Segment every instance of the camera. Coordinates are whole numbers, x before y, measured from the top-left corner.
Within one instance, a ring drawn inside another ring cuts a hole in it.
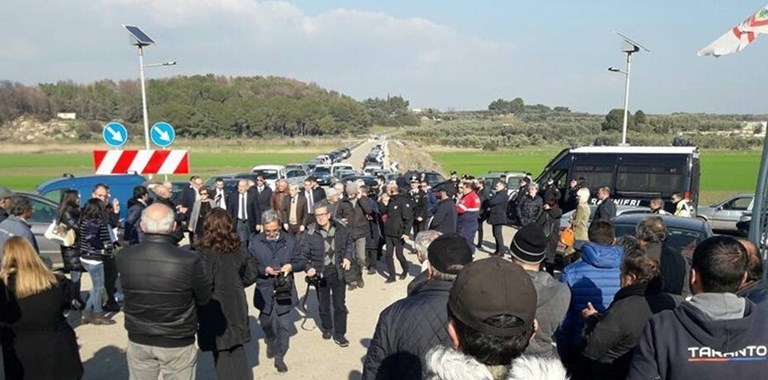
[[[285,302],[286,301],[290,302],[293,298],[293,276],[280,273],[276,278],[274,284],[274,296],[276,301],[281,302],[281,301]]]
[[[305,279],[306,283],[313,286],[318,287],[321,280],[324,279],[324,275],[322,272],[318,272],[315,275],[311,276],[306,276]]]

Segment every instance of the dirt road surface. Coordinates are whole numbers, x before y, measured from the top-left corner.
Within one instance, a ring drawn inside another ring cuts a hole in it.
[[[248,361],[256,379],[320,379],[325,380],[348,379],[360,379],[362,375],[362,364],[380,312],[390,304],[406,295],[407,284],[421,271],[415,255],[405,253],[410,265],[408,269],[409,276],[406,280],[388,284],[384,283],[385,278],[381,273],[385,266],[383,262],[378,263],[379,274],[365,276],[365,288],[347,292],[347,306],[349,311],[347,337],[350,342],[349,347],[343,348],[321,338],[321,332],[317,327],[320,323],[317,311],[317,298],[313,289],[307,294],[307,314],[298,309],[293,311],[291,317],[294,322],[289,351],[285,359],[289,371],[283,375],[277,372],[271,359],[266,358],[263,334],[257,320],[258,312],[252,305],[254,285],[246,290],[249,305],[250,327],[252,339],[246,346]],[[128,341],[124,323],[124,316],[121,312],[114,315],[115,325],[107,326],[79,325],[79,313],[72,313],[69,319],[77,334],[81,358],[85,368],[85,379],[128,379],[128,369],[124,350]],[[212,356],[209,352],[200,352],[198,356],[197,379],[216,379]],[[358,170],[361,166],[364,157],[377,142],[369,141],[356,148],[349,160]],[[488,257],[486,253],[493,250],[493,241],[490,226],[485,225],[485,251],[477,251],[476,258]],[[303,273],[295,276],[300,298],[305,296],[306,287]],[[83,293],[90,289],[90,279],[88,275],[83,275]],[[505,231],[505,240],[508,245],[511,237],[511,228]],[[399,263],[395,267],[400,271]]]

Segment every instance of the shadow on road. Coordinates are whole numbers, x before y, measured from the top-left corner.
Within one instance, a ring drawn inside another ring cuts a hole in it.
[[[83,363],[84,369],[84,379],[123,379],[128,378],[129,371],[127,364],[126,355],[124,349],[114,346],[107,346],[98,350],[92,358]]]

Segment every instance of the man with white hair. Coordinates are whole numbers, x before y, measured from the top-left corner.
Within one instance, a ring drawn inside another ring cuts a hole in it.
[[[414,244],[418,261],[421,265],[421,273],[417,276],[408,284],[407,291],[407,295],[412,295],[422,287],[428,280],[428,275],[427,271],[429,267],[428,254],[428,247],[432,242],[442,235],[441,232],[434,230],[426,230],[418,233],[414,240]]]
[[[194,252],[177,247],[171,233],[175,228],[175,212],[168,207],[159,203],[148,206],[142,213],[141,227],[145,234],[142,243],[123,249],[117,256],[117,264],[125,297],[125,325],[129,341],[126,354],[131,379],[157,379],[161,372],[164,378],[195,379],[197,352],[195,341],[198,326],[196,305],[208,304],[212,294],[212,282],[205,270],[201,257]]]
[[[357,287],[364,288],[364,281],[362,275],[363,268],[366,262],[366,239],[370,232],[368,218],[374,216],[370,204],[364,197],[360,191],[358,184],[354,182],[349,182],[346,187],[347,198],[341,201],[338,210],[336,220],[344,224],[351,232],[354,239],[354,245],[356,261],[354,267],[355,269],[352,276],[355,280],[348,285],[351,291]]]

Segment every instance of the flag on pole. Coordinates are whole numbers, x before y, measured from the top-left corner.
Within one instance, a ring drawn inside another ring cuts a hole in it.
[[[743,49],[756,39],[757,35],[768,33],[768,4],[739,25],[735,26],[725,34],[698,52],[698,56],[713,56],[717,57],[738,52]]]

